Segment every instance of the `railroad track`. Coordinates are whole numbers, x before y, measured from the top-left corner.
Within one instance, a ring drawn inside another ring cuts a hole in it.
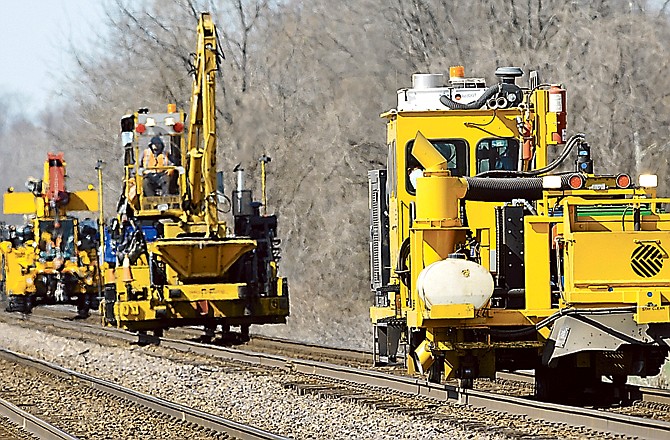
[[[5,362],[41,372],[54,377],[70,387],[64,392],[69,397],[78,397],[86,395],[84,409],[91,411],[90,418],[94,418],[91,409],[95,400],[106,407],[108,416],[118,415],[118,402],[131,407],[141,407],[131,409],[122,424],[129,423],[142,434],[144,438],[231,438],[243,440],[283,440],[287,438],[257,428],[245,425],[159,398],[147,395],[111,382],[74,371],[52,363],[8,350],[0,348],[0,359]],[[9,419],[18,421],[23,426],[29,427],[31,432],[39,438],[75,440],[79,438],[130,438],[114,429],[114,422],[97,417],[98,422],[102,421],[110,426],[111,432],[90,432],[90,428],[82,429],[82,422],[69,425],[79,430],[76,436],[68,434],[52,426],[36,417],[10,404],[5,408],[16,415]],[[87,417],[63,412],[55,414],[55,422],[65,424],[74,419],[79,422]],[[53,411],[41,409],[39,402],[32,402],[30,406],[54,417]],[[29,394],[32,390],[22,389],[15,393],[20,400],[25,400],[23,393]],[[56,394],[48,389],[46,398],[52,399]],[[153,423],[159,427],[157,433],[151,431]],[[165,434],[166,430],[172,430],[171,434]]]
[[[50,423],[25,411],[8,401],[0,398],[0,440],[33,439],[64,440],[76,440],[76,438],[50,424]]]
[[[315,393],[319,395],[358,400],[365,404],[393,406],[390,402],[375,403],[375,399],[357,391],[357,389],[372,389],[446,402],[470,405],[477,408],[527,416],[544,422],[564,424],[578,428],[633,437],[667,439],[670,435],[670,422],[607,411],[538,402],[529,399],[475,390],[461,389],[451,384],[434,384],[415,378],[398,376],[376,371],[359,369],[309,360],[291,358],[275,354],[267,354],[203,344],[191,341],[163,338],[159,341],[162,347],[203,356],[213,359],[242,362],[254,365],[272,367],[302,374],[316,379],[297,381],[287,385],[302,393]],[[34,316],[29,319],[35,324],[39,322],[57,327],[84,330],[88,334],[95,334],[101,337],[132,342],[136,342],[137,336],[125,332],[84,323],[73,323],[52,318]],[[663,400],[665,393],[654,391]],[[430,411],[428,404],[425,411]],[[402,403],[399,410],[403,412]]]

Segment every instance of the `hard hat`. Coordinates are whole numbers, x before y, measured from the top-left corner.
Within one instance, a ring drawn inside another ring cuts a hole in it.
[[[164,148],[164,146],[163,142],[159,136],[153,136],[150,141],[150,145],[155,145],[155,146],[160,148]]]

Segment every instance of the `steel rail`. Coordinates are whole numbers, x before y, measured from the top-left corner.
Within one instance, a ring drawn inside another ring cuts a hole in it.
[[[25,431],[40,439],[49,440],[78,440],[78,437],[73,436],[43,420],[21,409],[5,399],[0,398],[0,414]]]
[[[661,421],[584,408],[536,401],[524,398],[460,388],[449,384],[434,384],[422,379],[394,375],[371,370],[362,370],[308,360],[292,359],[282,356],[250,352],[221,347],[214,347],[200,343],[162,338],[161,345],[174,349],[213,357],[287,369],[292,371],[365,385],[370,385],[395,391],[438,399],[444,401],[455,401],[459,403],[514,414],[526,415],[531,418],[574,426],[581,426],[599,431],[649,439],[667,440],[670,436],[670,422]]]
[[[82,381],[92,388],[113,396],[123,399],[177,419],[196,424],[228,435],[241,440],[287,440],[288,438],[251,426],[246,425],[182,405],[126,388],[112,382],[77,372],[59,365],[2,348],[0,348],[0,356],[10,361],[22,364],[64,378],[75,378]],[[70,440],[74,437],[66,437]]]
[[[272,367],[364,385],[370,385],[395,391],[433,398],[443,401],[454,401],[459,403],[508,413],[525,415],[531,418],[574,426],[581,426],[599,431],[650,439],[670,439],[670,422],[591,409],[536,401],[526,398],[461,388],[451,384],[435,384],[422,379],[395,375],[372,370],[363,370],[315,361],[290,358],[285,356],[261,353],[163,337],[159,340],[161,346],[179,351],[203,355],[217,359],[238,361],[256,365]],[[86,324],[87,329],[96,334],[109,336],[131,342],[137,342],[137,335],[114,328],[100,327]],[[528,381],[533,379],[529,374],[501,373],[502,378]],[[62,320],[44,317],[52,324],[57,320],[61,326],[72,328],[80,328],[73,324],[69,327]]]

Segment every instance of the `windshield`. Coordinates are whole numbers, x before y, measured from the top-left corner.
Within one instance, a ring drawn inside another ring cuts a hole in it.
[[[40,257],[48,261],[50,261],[57,257],[68,259],[76,256],[75,245],[74,221],[71,219],[62,219],[57,223],[53,220],[45,220],[39,221],[39,241]]]
[[[518,167],[518,162],[519,144],[517,140],[512,138],[500,138],[498,139],[483,139],[477,145],[477,173],[494,170],[516,170]]]

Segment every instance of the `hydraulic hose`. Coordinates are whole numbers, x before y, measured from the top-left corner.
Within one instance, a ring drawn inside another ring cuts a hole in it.
[[[558,167],[568,156],[577,144],[581,143],[585,138],[585,134],[579,133],[574,135],[567,141],[563,150],[557,159],[548,165],[542,168],[530,171],[497,170],[486,171],[478,174],[474,177],[532,177],[547,173]]]
[[[508,202],[516,199],[535,200],[539,200],[543,198],[543,181],[542,177],[526,177],[522,178],[502,177],[465,177],[468,187],[464,200],[494,202]],[[569,178],[571,174],[561,175],[562,186],[567,186]]]
[[[465,179],[468,185],[467,193],[463,199],[474,201],[501,202],[510,201],[513,199],[537,200],[542,199],[543,193],[542,178],[538,177],[518,179],[519,178],[487,178],[474,177]]]
[[[441,103],[450,109],[455,110],[471,110],[480,109],[487,101],[501,90],[501,86],[500,84],[487,88],[480,98],[473,102],[466,104],[456,102],[452,100],[446,95],[442,95],[439,99]]]

